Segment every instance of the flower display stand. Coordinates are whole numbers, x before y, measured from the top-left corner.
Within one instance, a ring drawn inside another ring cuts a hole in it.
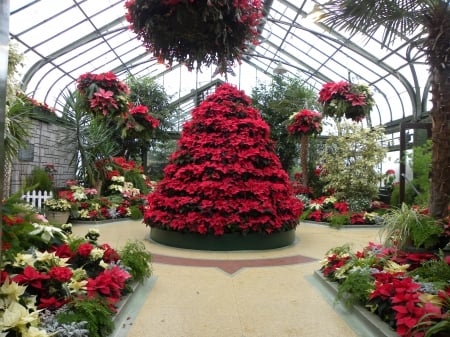
[[[333,305],[335,309],[349,325],[359,336],[382,337],[398,337],[397,333],[377,316],[360,305],[354,305],[350,308],[346,308],[337,301],[336,298],[338,291],[337,284],[327,280],[320,271],[315,271],[311,280],[311,281]]]
[[[69,211],[65,212],[59,211],[47,211],[46,213],[46,217],[50,224],[55,225],[59,225],[67,223],[68,219],[69,219],[70,213]]]
[[[274,233],[267,235],[256,233],[251,233],[244,235],[240,232],[225,234],[221,236],[205,235],[193,233],[169,231],[156,228],[151,228],[150,235],[150,239],[156,242],[169,246],[180,248],[201,250],[222,251],[249,250],[262,250],[279,248],[291,245],[295,240],[295,229],[287,231]]]

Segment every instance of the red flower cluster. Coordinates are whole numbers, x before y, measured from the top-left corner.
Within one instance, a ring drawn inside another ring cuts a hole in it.
[[[262,119],[258,111],[249,105],[250,101],[245,93],[228,84],[223,84],[198,107],[192,111],[192,120],[185,124],[178,144],[180,149],[171,155],[170,162],[166,167],[164,179],[158,183],[155,192],[148,196],[148,207],[144,214],[145,223],[152,227],[176,231],[218,235],[231,232],[256,232],[269,233],[283,231],[295,228],[302,210],[302,203],[295,198],[286,172],[282,170],[280,162],[275,153],[273,145],[269,137],[269,127]]]
[[[95,114],[99,114],[105,116],[111,115],[116,116],[128,110],[128,103],[126,97],[130,92],[130,90],[126,84],[119,80],[117,78],[115,74],[111,72],[96,74],[88,73],[82,74],[77,80],[77,88],[80,93],[88,99],[88,108]]]
[[[287,126],[288,133],[296,137],[300,137],[304,135],[308,136],[320,134],[322,130],[322,115],[317,112],[304,109],[291,116],[289,125]]]
[[[143,138],[148,139],[152,133],[151,131],[159,126],[159,121],[151,116],[147,107],[142,105],[134,106],[129,101],[129,96],[130,90],[128,86],[117,78],[115,74],[111,72],[99,74],[86,73],[80,76],[77,80],[77,88],[80,93],[86,100],[86,108],[96,116],[102,116],[105,120],[110,121],[114,120],[118,127],[122,127],[122,137]]]
[[[53,115],[55,114],[55,109],[51,107],[46,103],[44,102],[45,103],[40,102],[33,98],[27,96],[25,93],[21,92],[16,92],[16,96],[22,100],[24,104],[32,106],[34,108],[39,109],[37,110],[45,113],[49,113]]]
[[[366,85],[350,83],[346,81],[340,81],[338,82],[331,82],[325,83],[319,93],[319,97],[318,101],[322,104],[323,110],[323,114],[326,116],[335,117],[339,119],[344,116],[357,122],[362,120],[365,116],[369,114],[372,107],[375,103],[369,89]]]

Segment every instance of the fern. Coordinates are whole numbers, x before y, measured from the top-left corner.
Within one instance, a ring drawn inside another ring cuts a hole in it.
[[[150,265],[151,259],[151,255],[146,249],[144,244],[140,241],[128,241],[126,244],[119,252],[121,264],[125,265],[126,267],[130,268],[130,273],[134,280],[141,283],[145,280],[144,279],[151,276],[151,270]]]
[[[105,300],[98,298],[87,299],[89,298],[84,298],[82,299],[76,299],[68,305],[67,310],[58,313],[56,317],[59,323],[64,324],[70,324],[73,322],[81,322],[83,321],[88,322],[85,328],[89,330],[89,337],[108,337],[114,329],[113,315],[114,315]]]

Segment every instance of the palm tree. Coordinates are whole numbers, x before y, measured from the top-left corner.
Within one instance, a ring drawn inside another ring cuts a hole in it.
[[[61,126],[65,128],[67,132],[64,137],[59,141],[63,144],[76,144],[76,150],[70,164],[74,163],[77,171],[78,179],[86,183],[91,187],[97,188],[97,193],[101,193],[102,172],[99,172],[95,166],[96,162],[103,159],[108,159],[114,156],[118,153],[118,145],[114,139],[114,129],[93,119],[91,115],[84,110],[79,92],[69,92],[62,94],[63,102],[61,102],[63,114],[59,122]]]
[[[434,0],[356,0],[352,1],[344,0],[336,0],[320,5],[322,22],[331,28],[345,30],[351,33],[362,32],[372,38],[379,30],[383,32],[382,45],[386,46],[390,45],[398,38],[422,31],[420,35],[410,40],[411,45],[420,47],[426,55],[429,66],[432,107],[430,113],[432,124],[432,172],[429,204],[430,214],[438,219],[448,215],[450,188],[450,178],[449,174],[450,164],[450,51],[450,1]]]

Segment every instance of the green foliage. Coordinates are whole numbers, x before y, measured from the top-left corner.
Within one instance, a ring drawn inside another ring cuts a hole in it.
[[[130,268],[130,273],[134,281],[143,283],[144,279],[150,277],[152,272],[150,267],[151,259],[151,255],[146,249],[144,244],[140,241],[134,240],[136,241],[128,241],[124,247],[119,250],[120,259],[122,264]]]
[[[131,206],[130,207],[130,218],[133,220],[138,220],[143,218],[143,214],[140,209],[139,206],[135,205]]]
[[[392,191],[390,198],[390,205],[399,207],[400,205],[400,185],[398,184],[396,185],[395,185]],[[415,193],[413,189],[412,189],[410,185],[406,185],[405,190],[405,198],[404,203],[411,205],[414,203],[414,199]]]
[[[170,142],[170,136],[168,131],[175,129],[174,123],[172,117],[179,108],[170,104],[171,97],[166,92],[164,86],[157,83],[150,77],[129,77],[124,81],[130,87],[130,101],[135,104],[141,104],[147,106],[152,116],[158,119],[160,123],[159,127],[153,130],[153,136],[149,139],[145,140],[139,139],[126,139],[122,142],[128,146],[124,147],[128,150],[127,155],[130,159],[136,160],[143,163],[144,168],[144,172],[147,172],[149,164],[146,162],[147,158],[146,154],[148,150],[152,153],[158,153],[163,155],[163,161],[166,161],[173,148],[165,152],[166,143]],[[145,151],[145,156],[142,155]]]
[[[340,228],[345,225],[347,225],[351,224],[350,219],[350,215],[346,214],[337,214],[336,212],[336,214],[329,216],[326,220],[330,225],[331,227]]]
[[[36,190],[47,191],[52,191],[53,189],[53,181],[45,170],[45,169],[38,167],[34,167],[33,171],[31,172],[31,176],[27,177],[26,185],[27,187],[31,187]]]
[[[90,337],[108,337],[113,332],[114,328],[113,316],[114,314],[109,308],[105,300],[98,298],[89,298],[77,299],[75,298],[68,306],[68,310],[62,311],[59,312],[56,317],[59,322],[69,324],[73,322],[77,322],[84,321],[88,322],[87,327]]]
[[[145,194],[149,193],[150,190],[146,183],[145,179],[143,178],[142,173],[135,169],[136,170],[131,170],[125,171],[123,172],[125,180],[125,181],[133,183],[133,187],[139,189],[140,193]]]
[[[429,216],[421,214],[416,210],[403,203],[400,208],[393,208],[383,215],[383,227],[381,230],[381,234],[385,241],[385,245],[390,246],[394,245],[400,248],[404,248],[408,245],[418,248],[431,248],[438,243],[443,232],[443,226]]]
[[[445,289],[448,285],[448,280],[450,280],[450,265],[443,259],[439,259],[437,260],[429,260],[424,263],[419,267],[412,271],[408,272],[409,275],[417,277],[420,282],[432,282],[440,289]]]
[[[275,76],[273,80],[270,84],[261,84],[257,87],[253,88],[251,97],[253,106],[260,110],[262,118],[270,125],[270,138],[275,141],[275,151],[281,162],[282,166],[285,171],[289,172],[299,154],[298,143],[291,138],[287,131],[287,123],[291,115],[304,107],[308,107],[310,109],[314,109],[317,104],[317,96],[314,90],[306,85],[301,79],[296,78],[294,79],[290,78],[286,79],[280,76]]]
[[[341,300],[348,308],[355,304],[363,304],[367,303],[370,294],[375,288],[374,281],[370,273],[370,268],[358,268],[353,271],[349,272],[343,282],[338,284],[338,290],[336,300]]]
[[[113,139],[114,129],[107,126],[92,117],[83,107],[83,99],[79,92],[68,92],[62,94],[63,102],[58,102],[62,105],[63,114],[60,123],[67,131],[64,136],[57,142],[63,145],[70,144],[75,144],[75,153],[71,160],[71,165],[73,162],[78,169],[78,180],[86,183],[90,187],[94,187],[98,184],[99,173],[95,166],[96,162],[102,159],[106,159],[112,157],[118,153],[118,148],[117,144]]]
[[[360,125],[355,123],[338,123],[340,134],[336,136],[330,136],[326,142],[326,149],[322,156],[324,169],[328,173],[321,178],[326,184],[325,188],[335,190],[335,195],[338,200],[370,200],[376,198],[378,194],[378,187],[382,174],[377,172],[376,168],[382,161],[386,152],[382,146],[380,141],[384,135],[383,128],[379,127],[375,128],[364,128]]]
[[[429,198],[430,182],[431,160],[431,149],[432,143],[429,139],[424,145],[420,146],[415,146],[410,157],[413,174],[412,184],[415,186],[420,193],[419,195],[415,195],[413,203],[420,205],[427,205]]]

